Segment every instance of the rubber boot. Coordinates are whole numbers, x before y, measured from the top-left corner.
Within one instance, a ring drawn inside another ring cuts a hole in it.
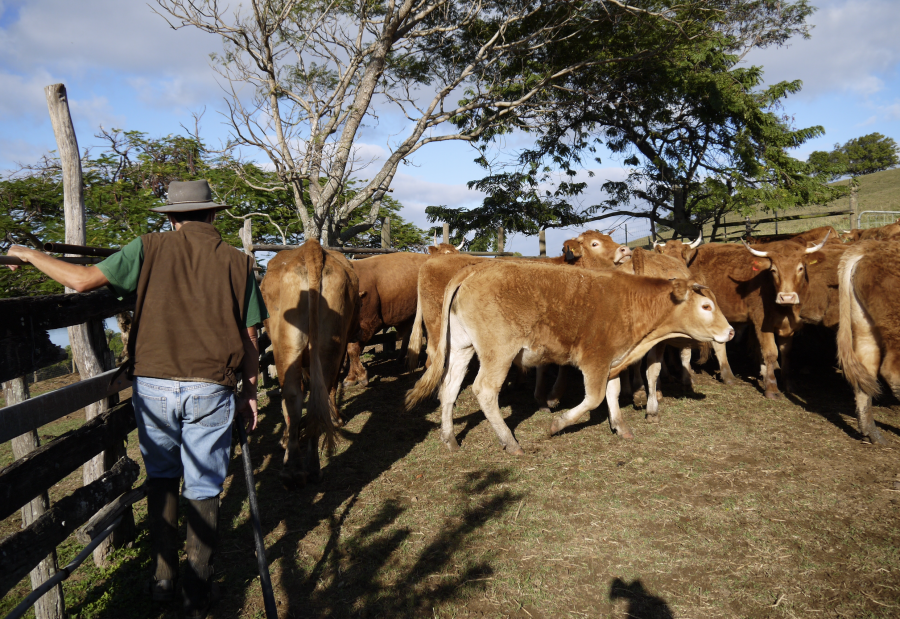
[[[191,619],[205,619],[211,604],[215,601],[212,594],[213,566],[213,558],[217,543],[219,497],[209,499],[188,501],[187,524],[187,540],[186,544],[187,564],[183,582],[183,591],[185,616]]]
[[[152,563],[152,579],[150,585],[151,599],[160,602],[170,602],[175,598],[177,570],[178,566],[178,519],[177,515],[180,478],[155,478],[146,480],[147,488],[148,515],[151,545]]]

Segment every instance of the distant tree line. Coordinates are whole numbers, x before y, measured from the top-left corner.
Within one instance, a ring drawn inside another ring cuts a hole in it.
[[[857,176],[874,173],[896,167],[900,162],[898,155],[898,146],[894,139],[876,132],[857,138],[852,139],[841,145],[836,143],[832,151],[813,151],[808,158],[808,162],[816,172],[832,180],[836,180],[846,176]]]

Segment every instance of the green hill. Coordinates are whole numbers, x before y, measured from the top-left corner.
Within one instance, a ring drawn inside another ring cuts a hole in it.
[[[754,225],[754,235],[797,233],[821,226],[830,225],[839,230],[857,227],[856,221],[850,222],[849,209],[849,197],[826,204],[790,209],[777,213],[781,216],[810,215],[810,218]],[[858,211],[900,211],[900,167],[859,177]],[[629,242],[628,247],[646,246],[651,243],[649,237],[642,237]],[[750,220],[773,218],[775,214],[762,211],[750,216]],[[741,226],[727,227],[729,238],[733,239],[744,230]],[[847,214],[824,217],[815,217],[816,213],[835,211],[844,209]],[[703,227],[704,239],[711,242],[712,224]],[[744,216],[726,216],[725,222],[744,222]],[[672,238],[672,231],[666,230],[659,233],[658,238]],[[894,215],[883,223],[895,222],[900,215]],[[721,229],[714,240],[723,241]],[[849,181],[836,182],[835,185],[846,185]],[[863,227],[873,227],[874,222],[867,226],[864,218]]]

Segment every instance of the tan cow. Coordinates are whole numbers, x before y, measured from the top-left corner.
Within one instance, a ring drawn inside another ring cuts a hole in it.
[[[900,220],[897,222],[876,228],[862,229],[844,230],[841,239],[845,241],[852,242],[867,240],[895,240],[900,237]]]
[[[690,243],[685,243],[680,240],[672,239],[662,242],[654,241],[653,246],[654,251],[658,253],[676,258],[686,263],[690,254],[690,251],[696,249],[702,242],[702,230],[697,239]]]
[[[335,423],[340,421],[334,398],[339,374],[351,328],[357,323],[358,301],[358,278],[348,260],[338,252],[324,250],[314,238],[297,249],[280,252],[269,261],[261,289],[270,316],[264,323],[272,342],[274,358],[282,391],[282,408],[286,426],[282,444],[285,449],[284,467],[280,475],[286,486],[303,486],[308,481],[317,482],[320,477],[318,438],[324,435],[326,447],[330,450],[334,445]],[[305,423],[301,428],[301,413],[306,393],[309,393]]]
[[[714,297],[704,287],[689,280],[665,280],[632,276],[614,272],[564,268],[525,261],[499,261],[470,267],[457,274],[446,287],[442,306],[440,334],[435,360],[406,397],[407,410],[431,394],[441,382],[442,427],[441,439],[451,451],[458,449],[452,426],[453,407],[472,355],[477,353],[481,365],[472,389],[502,445],[510,454],[524,453],[499,413],[498,394],[512,363],[526,367],[549,364],[574,365],[584,373],[586,397],[577,407],[554,419],[550,431],[555,434],[598,406],[604,397],[607,383],[661,340],[678,336],[727,342],[734,333],[717,307]],[[623,419],[609,417],[614,432],[624,425]]]
[[[887,443],[874,423],[871,410],[872,397],[880,393],[879,375],[885,380],[895,395],[900,397],[900,280],[900,244],[892,241],[870,241],[857,242],[845,252],[839,267],[840,293],[840,321],[838,332],[839,361],[845,376],[854,391],[859,429],[866,439],[875,444]]]

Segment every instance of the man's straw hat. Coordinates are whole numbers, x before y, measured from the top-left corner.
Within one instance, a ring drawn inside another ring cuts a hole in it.
[[[197,180],[195,181],[172,181],[169,186],[166,205],[149,209],[154,212],[169,213],[205,210],[209,209],[222,210],[229,206],[213,202],[211,188],[206,180]]]

